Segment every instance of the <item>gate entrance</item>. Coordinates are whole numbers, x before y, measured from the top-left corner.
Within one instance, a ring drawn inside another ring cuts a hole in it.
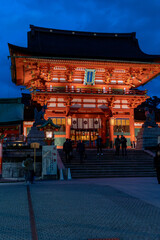
[[[93,129],[95,130],[89,129],[90,130],[86,129],[79,129],[81,130],[75,129],[77,130],[71,130],[71,139],[74,143],[76,145],[79,140],[83,140],[85,144],[85,147],[93,148],[96,147],[96,141],[98,133],[98,129]]]

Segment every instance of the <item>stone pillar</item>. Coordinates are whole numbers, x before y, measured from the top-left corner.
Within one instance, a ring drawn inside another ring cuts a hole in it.
[[[113,148],[114,140],[114,118],[110,118],[109,125],[109,135],[110,143],[110,147]]]
[[[134,141],[135,143],[135,136],[134,121],[134,109],[132,109],[134,108],[130,109],[130,133],[131,139],[130,137],[131,143],[132,145]]]

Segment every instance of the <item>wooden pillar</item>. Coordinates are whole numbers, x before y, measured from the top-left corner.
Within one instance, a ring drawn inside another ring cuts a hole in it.
[[[66,106],[66,138],[70,139],[71,133],[70,134],[71,128],[71,116],[69,116],[70,107],[69,100]]]
[[[130,133],[131,139],[130,137],[131,143],[132,145],[134,141],[135,143],[135,136],[134,121],[134,110],[132,107],[130,110]]]
[[[101,129],[102,129],[101,133],[101,137],[104,145],[106,142],[106,118],[104,117],[100,120],[102,121],[102,125]]]
[[[113,148],[114,140],[114,118],[110,118],[109,125],[109,135],[110,143],[110,147]]]
[[[70,139],[71,135],[71,117],[66,117],[66,138]]]

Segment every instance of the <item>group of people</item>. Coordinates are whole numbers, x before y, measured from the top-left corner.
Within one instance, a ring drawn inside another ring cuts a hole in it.
[[[65,157],[66,163],[70,163],[73,156],[73,152],[72,143],[71,139],[66,139],[66,140],[63,145],[63,150],[65,154]],[[79,154],[81,164],[82,162],[83,164],[83,161],[86,155],[85,154],[85,146],[84,141],[80,140],[79,140],[77,144],[77,146],[76,150]]]
[[[29,154],[28,153],[26,160],[25,159],[22,163],[22,167],[24,168],[25,180],[27,182],[33,183],[35,174],[34,171],[33,159],[31,158]],[[120,153],[120,145],[122,148],[122,155],[126,155],[127,142],[126,138],[122,135],[121,134],[121,139],[118,134],[116,140],[115,138],[116,155],[119,155]],[[72,147],[72,143],[71,139],[66,139],[66,140],[63,145],[63,151],[65,152],[66,162],[69,163],[72,157],[72,152],[73,148]],[[160,143],[159,143],[156,150],[156,154],[154,158],[154,166],[156,170],[158,183],[160,184]],[[81,164],[83,161],[86,157],[85,150],[85,146],[84,141],[80,140],[79,140],[77,144],[77,146],[76,150],[79,154]],[[97,155],[103,155],[102,150],[102,138],[99,136],[98,135],[97,142]]]
[[[73,152],[72,143],[71,139],[66,139],[66,140],[63,145],[63,150],[65,154],[66,163],[70,163],[73,156]],[[81,164],[82,162],[83,164],[84,159],[88,158],[87,157],[86,153],[85,152],[85,144],[83,140],[79,140],[77,144],[76,151],[77,152],[78,152]],[[96,141],[97,149],[97,155],[103,155],[102,148],[102,138],[99,136],[98,136]]]
[[[127,138],[126,140],[125,136],[121,135],[121,139],[119,136],[118,134],[116,140],[115,138],[115,143],[116,153],[115,153],[118,157],[120,153],[120,146],[122,150],[122,155],[124,156],[125,155],[126,157],[127,153],[126,149],[127,147]]]

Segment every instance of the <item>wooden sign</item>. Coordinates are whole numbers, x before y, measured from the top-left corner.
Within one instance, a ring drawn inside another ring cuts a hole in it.
[[[34,142],[30,144],[31,149],[32,148],[37,148],[35,149],[39,148],[40,144],[41,143]]]
[[[29,145],[31,146],[29,147],[34,148],[34,172],[36,172],[36,149],[38,149],[40,145],[40,143],[34,142]]]

